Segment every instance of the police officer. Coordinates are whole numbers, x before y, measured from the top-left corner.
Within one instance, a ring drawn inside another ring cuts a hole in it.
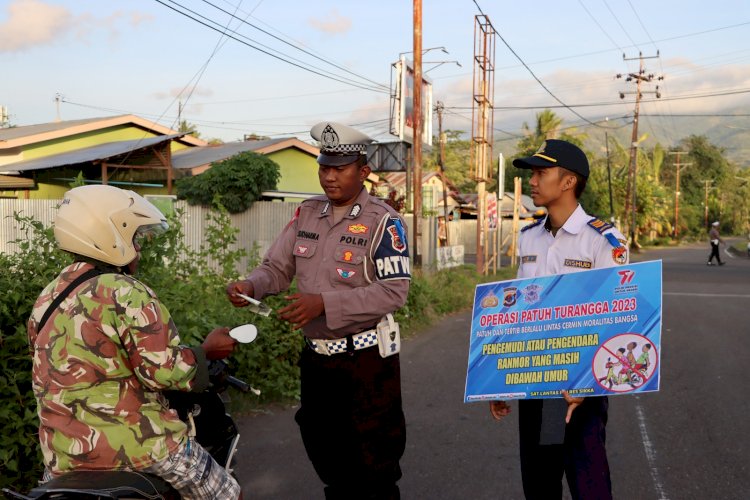
[[[325,487],[326,499],[385,499],[400,498],[396,482],[401,476],[399,461],[405,446],[405,423],[402,409],[399,356],[400,340],[391,313],[405,304],[410,282],[409,256],[404,223],[396,211],[367,192],[363,183],[372,170],[367,166],[366,147],[373,140],[351,127],[332,122],[322,122],[311,128],[311,136],[320,142],[319,181],[326,195],[305,200],[266,254],[261,265],[252,271],[246,280],[230,283],[227,287],[228,298],[236,306],[248,305],[237,292],[259,299],[285,291],[296,275],[298,292],[285,297],[290,303],[278,311],[279,317],[302,329],[306,343],[301,356],[301,406],[295,417],[309,458]]]
[[[523,228],[518,245],[520,260],[518,278],[570,273],[628,263],[628,251],[623,235],[611,225],[587,214],[578,202],[589,176],[589,165],[585,154],[576,146],[566,141],[550,139],[544,142],[537,152],[530,157],[513,160],[514,167],[532,169],[530,182],[532,199],[535,205],[547,208],[548,215]],[[608,401],[606,397],[573,398],[563,391],[564,399],[519,400],[519,424],[521,465],[524,493],[527,499],[549,499],[562,497],[562,477],[565,473],[573,499],[611,499],[611,484],[605,446],[605,427],[607,420]],[[498,420],[510,413],[510,406],[505,401],[490,402],[491,414]]]

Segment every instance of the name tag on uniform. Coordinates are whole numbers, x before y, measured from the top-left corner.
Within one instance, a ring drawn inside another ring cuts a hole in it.
[[[592,269],[592,262],[587,261],[583,260],[569,259],[564,259],[564,266],[569,267],[573,267],[583,269]]]
[[[527,255],[521,257],[521,262],[522,264],[527,263],[534,263],[538,260],[536,255]]]

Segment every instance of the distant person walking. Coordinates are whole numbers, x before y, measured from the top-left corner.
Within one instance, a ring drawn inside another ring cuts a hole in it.
[[[711,253],[708,259],[707,265],[713,265],[713,261],[714,255],[718,263],[721,267],[726,262],[722,262],[720,257],[719,248],[720,243],[725,244],[724,240],[720,238],[719,229],[719,220],[712,223],[711,228],[709,232],[709,238],[711,246]]]

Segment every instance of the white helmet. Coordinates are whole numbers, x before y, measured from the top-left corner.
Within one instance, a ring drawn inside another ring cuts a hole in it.
[[[90,185],[73,188],[66,193],[55,218],[54,233],[58,246],[62,249],[120,267],[126,265],[135,259],[137,254],[133,244],[133,239],[136,234],[163,231],[168,227],[164,215],[154,206],[137,193],[107,185]]]

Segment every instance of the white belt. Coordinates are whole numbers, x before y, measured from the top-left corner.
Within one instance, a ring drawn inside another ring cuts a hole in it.
[[[347,352],[347,338],[333,340],[315,339],[306,338],[305,339],[309,346],[318,354],[329,355]],[[365,331],[351,336],[354,350],[360,350],[377,345],[378,341],[376,328]]]

